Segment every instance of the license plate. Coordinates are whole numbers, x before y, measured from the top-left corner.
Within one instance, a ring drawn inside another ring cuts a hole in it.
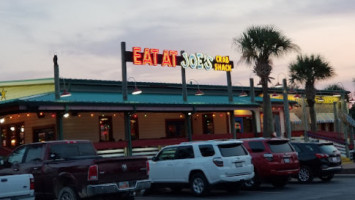
[[[125,189],[129,188],[129,182],[127,181],[123,181],[125,182],[119,182],[119,189]]]
[[[284,162],[286,163],[290,163],[290,159],[288,158],[284,158]]]
[[[236,162],[235,165],[237,167],[242,167],[243,165],[243,163],[241,162]]]

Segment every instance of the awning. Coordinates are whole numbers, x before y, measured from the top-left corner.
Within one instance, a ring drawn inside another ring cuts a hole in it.
[[[317,123],[334,123],[334,114],[332,113],[317,113],[316,115]]]
[[[299,118],[295,113],[290,113],[290,122],[294,124],[301,124],[302,122]]]

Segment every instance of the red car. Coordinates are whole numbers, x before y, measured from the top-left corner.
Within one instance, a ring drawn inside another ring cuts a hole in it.
[[[268,182],[272,184],[276,187],[282,187],[286,185],[290,177],[298,174],[299,170],[299,162],[298,158],[297,153],[287,139],[277,138],[252,138],[243,140],[245,146],[251,155],[254,166],[255,175],[253,179],[244,183],[247,188],[258,188],[262,182]]]

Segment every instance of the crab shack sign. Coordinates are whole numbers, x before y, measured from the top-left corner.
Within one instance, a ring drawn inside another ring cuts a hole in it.
[[[127,51],[125,56],[127,62],[131,62],[135,65],[148,65],[152,66],[173,67],[180,66],[184,68],[199,69],[221,71],[231,71],[233,67],[233,61],[230,61],[229,56],[217,56],[213,57],[207,54],[199,53],[189,54],[185,52],[178,56],[178,51],[174,50],[164,50],[160,51],[159,49],[149,48],[133,47],[131,51]]]

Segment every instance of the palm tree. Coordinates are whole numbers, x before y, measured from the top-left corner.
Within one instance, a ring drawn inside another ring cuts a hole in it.
[[[261,79],[260,82],[262,86],[263,94],[263,137],[270,137],[274,131],[273,119],[272,114],[270,97],[268,93],[268,84],[270,81],[270,76],[272,69],[272,62],[271,57],[277,57],[281,56],[290,51],[296,50],[296,51],[300,48],[293,43],[287,38],[279,31],[272,26],[251,26],[241,36],[237,38],[233,38],[233,44],[241,51],[242,55],[240,60],[252,65],[253,65],[253,72]]]
[[[296,62],[289,64],[290,79],[291,83],[298,82],[301,84],[305,83],[305,93],[309,110],[311,121],[311,131],[313,132],[317,131],[316,122],[316,115],[314,107],[315,103],[315,98],[316,90],[314,86],[316,81],[323,80],[333,77],[335,74],[333,67],[321,57],[318,55],[309,55],[311,56],[303,55],[298,55],[296,61]]]

